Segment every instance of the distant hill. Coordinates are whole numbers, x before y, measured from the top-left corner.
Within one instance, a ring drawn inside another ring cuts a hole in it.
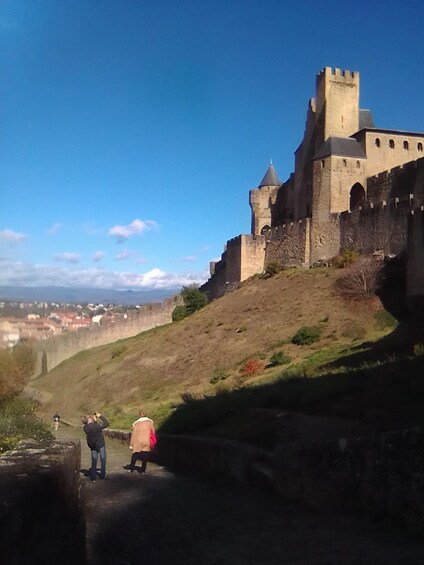
[[[40,287],[24,287],[0,286],[0,300],[35,301],[78,304],[83,303],[110,304],[135,305],[156,302],[160,302],[167,298],[175,295],[180,292],[181,288],[167,289],[143,290],[134,290],[128,289],[122,290],[50,286]]]

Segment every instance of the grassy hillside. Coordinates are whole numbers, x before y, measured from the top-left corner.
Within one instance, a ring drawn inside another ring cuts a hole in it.
[[[286,270],[269,279],[255,278],[244,283],[241,288],[208,305],[190,317],[178,322],[151,330],[135,337],[83,352],[64,362],[45,376],[31,383],[48,398],[41,409],[48,415],[58,409],[63,418],[77,423],[81,414],[99,409],[109,416],[113,426],[129,426],[141,406],[158,422],[169,427],[179,413],[196,404],[194,412],[203,411],[194,401],[204,397],[233,398],[235,408],[237,395],[246,394],[246,388],[258,392],[263,384],[269,387],[277,381],[319,376],[329,371],[341,375],[346,364],[342,361],[370,350],[371,346],[391,331],[390,320],[377,299],[348,303],[340,298],[335,291],[334,283],[341,273],[338,269]],[[302,326],[318,327],[322,337],[310,345],[295,345],[290,341]],[[305,409],[304,400],[292,401],[287,408],[299,412]],[[390,354],[390,345],[380,350],[378,364]],[[275,358],[285,365],[269,366],[274,354],[281,354]],[[356,366],[371,362],[359,357]],[[243,421],[233,425],[243,428]],[[326,416],[324,407],[319,413]],[[204,425],[211,426],[211,418]]]

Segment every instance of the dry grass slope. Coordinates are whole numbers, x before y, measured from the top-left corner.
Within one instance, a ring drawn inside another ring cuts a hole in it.
[[[378,338],[388,331],[377,328],[374,315],[382,306],[375,300],[359,303],[347,303],[337,296],[334,289],[335,279],[340,276],[340,270],[332,269],[286,270],[269,279],[252,278],[237,290],[210,304],[190,317],[176,323],[154,329],[129,339],[82,352],[61,364],[44,377],[35,380],[32,384],[38,389],[51,394],[51,399],[42,407],[46,414],[58,409],[63,418],[76,422],[83,412],[103,409],[116,425],[131,421],[141,405],[159,421],[166,417],[172,406],[181,402],[181,395],[214,394],[218,387],[236,388],[243,384],[253,384],[271,380],[281,371],[281,367],[269,368],[251,377],[241,377],[240,369],[248,358],[262,359],[265,366],[274,352],[284,351],[296,364],[317,351],[351,345],[353,341]],[[316,326],[322,329],[322,338],[318,343],[307,346],[295,346],[290,340],[301,326]],[[209,383],[215,371],[222,371],[230,376],[217,385]]]

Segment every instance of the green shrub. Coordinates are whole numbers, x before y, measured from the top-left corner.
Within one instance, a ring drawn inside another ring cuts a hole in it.
[[[18,398],[0,400],[0,453],[7,450],[14,448],[21,439],[51,439],[52,435],[47,425],[40,419],[36,416],[34,412],[36,404],[32,402],[24,401]]]
[[[125,352],[126,348],[127,347],[123,345],[119,345],[113,348],[115,349],[112,350],[111,357],[112,359],[120,356]]]
[[[206,294],[201,292],[198,287],[194,286],[190,286],[186,287],[183,287],[181,293],[187,312],[187,315],[191,315],[196,311],[202,308],[207,304],[208,300]]]
[[[264,271],[264,276],[268,278],[269,278],[277,274],[281,269],[279,262],[275,260],[271,261],[269,261],[266,265]]]
[[[278,366],[288,364],[291,362],[291,358],[287,355],[282,352],[276,352],[271,356],[270,360],[271,366]]]
[[[424,344],[422,343],[419,343],[415,344],[413,349],[415,357],[419,357],[424,355]]]
[[[209,382],[211,383],[209,384],[216,384],[221,381],[226,380],[229,376],[229,374],[222,370],[215,370]]]
[[[172,321],[176,322],[181,320],[187,317],[188,315],[187,309],[185,305],[183,304],[181,305],[177,305],[174,309],[172,313]]]
[[[332,265],[338,268],[343,268],[351,265],[360,258],[360,253],[356,251],[352,250],[344,250],[343,254],[335,256],[331,260]]]
[[[321,331],[319,327],[315,326],[304,326],[298,330],[292,339],[292,343],[298,345],[309,345],[317,341],[321,338]]]
[[[398,324],[397,320],[386,310],[378,310],[374,315],[374,319],[378,327],[383,330],[386,329],[394,329]]]

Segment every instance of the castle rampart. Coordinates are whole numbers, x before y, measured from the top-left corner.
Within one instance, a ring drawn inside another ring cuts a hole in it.
[[[310,218],[305,219],[272,228],[268,235],[265,257],[265,262],[277,261],[282,265],[289,267],[296,266],[304,266],[309,264],[309,246],[308,246],[310,234]]]
[[[401,201],[393,200],[387,203],[382,202],[375,206],[370,205],[351,212],[343,212],[340,216],[340,251],[355,250],[364,254],[371,254],[378,250],[389,256],[398,254],[406,248],[407,240],[407,230],[408,218],[411,212],[410,199]]]
[[[412,211],[408,220],[407,271],[407,299],[410,310],[417,315],[424,316],[424,205],[419,208]]]
[[[172,298],[160,303],[145,304],[126,319],[119,322],[111,323],[102,326],[92,325],[88,328],[80,329],[74,332],[65,333],[36,343],[35,347],[37,352],[37,364],[35,375],[43,374],[52,369],[66,359],[74,355],[80,351],[107,344],[124,338],[131,337],[154,327],[172,322],[172,313],[177,299]]]

